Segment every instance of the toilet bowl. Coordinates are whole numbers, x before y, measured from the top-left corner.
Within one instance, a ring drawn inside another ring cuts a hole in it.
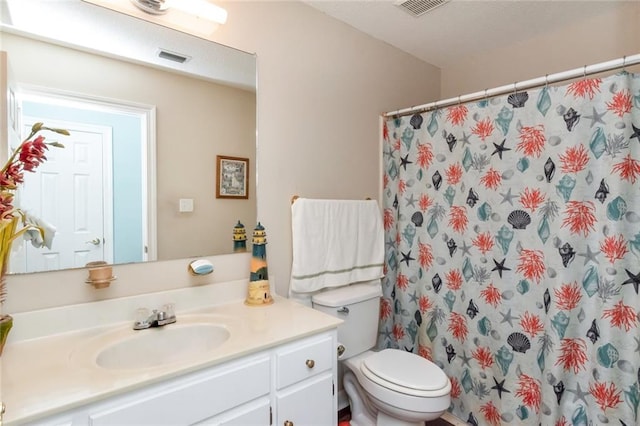
[[[345,360],[342,364],[347,368],[343,382],[351,403],[352,426],[387,425],[422,425],[426,421],[437,419],[446,411],[450,404],[450,394],[451,386],[448,378],[441,369],[429,361],[412,353],[394,349],[385,349],[379,352],[369,351]]]
[[[343,350],[339,360],[345,368],[343,384],[350,401],[351,417],[351,425],[356,426],[388,425],[399,426],[417,425],[440,417],[449,408],[451,384],[445,373],[433,363],[415,354],[396,349],[372,350],[376,344],[381,293],[380,280],[369,282],[359,283],[319,293],[312,297],[313,308],[342,319],[343,323],[338,328],[338,338]]]

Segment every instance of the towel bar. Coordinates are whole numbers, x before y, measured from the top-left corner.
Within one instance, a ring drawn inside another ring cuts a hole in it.
[[[300,198],[298,195],[293,195],[295,196],[292,196],[291,200],[291,204],[294,204],[297,199]],[[370,197],[366,197],[365,200],[371,200],[371,198]]]

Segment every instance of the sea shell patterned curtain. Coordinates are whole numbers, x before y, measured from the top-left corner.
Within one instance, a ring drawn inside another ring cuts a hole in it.
[[[639,425],[640,389],[640,74],[621,73],[604,78],[583,79],[564,86],[517,92],[471,104],[461,104],[418,115],[386,119],[383,129],[385,260],[379,346],[401,348],[432,360],[445,371],[452,383],[452,413],[472,425]]]

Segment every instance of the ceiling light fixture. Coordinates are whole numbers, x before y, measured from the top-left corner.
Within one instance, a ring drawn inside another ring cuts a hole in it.
[[[225,24],[227,19],[227,14],[226,10],[205,0],[130,0],[134,5],[145,12],[156,15],[166,14],[171,9],[175,9],[192,15],[198,18],[204,19],[219,24]]]

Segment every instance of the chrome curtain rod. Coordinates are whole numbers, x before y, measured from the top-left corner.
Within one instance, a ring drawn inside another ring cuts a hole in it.
[[[617,69],[638,64],[640,64],[640,54],[638,54],[613,60],[570,70],[553,74],[549,74],[545,76],[481,91],[456,97],[390,112],[382,114],[383,117],[398,117],[416,114],[454,105],[488,98],[504,94],[546,85]]]

